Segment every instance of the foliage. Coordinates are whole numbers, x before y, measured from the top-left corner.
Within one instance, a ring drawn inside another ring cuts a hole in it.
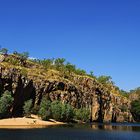
[[[74,117],[74,115],[77,120],[85,121],[83,122],[89,121],[90,112],[89,109],[83,108],[74,110],[72,106],[68,104],[65,104],[59,101],[55,101],[51,102],[47,100],[44,98],[41,103],[40,107],[39,114],[43,120],[47,120],[51,117],[56,120],[61,121],[68,122],[73,120]]]
[[[24,114],[26,117],[30,117],[31,115],[32,101],[33,100],[27,100],[24,104],[23,108],[24,110]]]
[[[130,93],[134,93],[138,95],[140,95],[140,87],[137,88],[133,90],[130,90]]]
[[[45,59],[38,62],[40,63],[47,69],[52,67],[53,63],[53,59]]]
[[[14,58],[9,56],[9,57],[6,58],[5,61],[8,62],[13,65],[19,65],[19,61],[18,60]]]
[[[76,69],[75,73],[79,75],[86,75],[86,71],[78,68],[79,69]]]
[[[129,93],[123,90],[120,90],[120,94],[123,96],[128,98],[129,94]]]
[[[69,74],[76,71],[76,66],[68,62],[65,66],[66,70],[70,73]]]
[[[37,115],[39,111],[40,107],[40,106],[35,104],[31,111],[32,114],[36,114]]]
[[[63,58],[58,58],[54,60],[54,65],[56,70],[63,72],[64,72],[65,68],[65,61],[67,61]]]
[[[59,58],[55,59],[54,64],[57,66],[55,67],[60,67],[64,66],[64,62],[67,61],[63,58]]]
[[[2,54],[6,55],[8,53],[8,49],[6,48],[0,48],[0,54]]]
[[[48,120],[50,118],[51,114],[50,107],[51,109],[51,102],[49,101],[45,98],[43,98],[40,106],[39,113],[39,114],[43,120]]]
[[[0,99],[0,118],[8,117],[10,114],[10,110],[12,103],[13,105],[13,100],[14,100],[12,96],[11,97],[11,92],[7,91],[5,91]]]
[[[81,108],[79,109],[75,109],[75,119],[80,120],[84,122],[88,122],[90,117],[90,110],[86,108]]]
[[[121,107],[120,105],[121,112],[126,112],[128,109],[127,105],[122,105]]]
[[[24,52],[22,53],[18,53],[18,55],[19,55],[21,59],[27,60],[29,56],[29,53],[28,52]]]
[[[27,52],[20,53],[16,52],[14,52],[14,56],[15,55],[19,57],[19,61],[21,65],[25,66],[26,64],[26,62],[29,56],[29,53]]]
[[[70,121],[73,119],[74,113],[72,106],[68,104],[64,104],[58,101],[54,101],[53,103],[52,101],[51,108],[52,116],[55,120],[62,121],[67,121],[65,122]]]
[[[71,105],[67,104],[63,104],[61,103],[62,108],[60,109],[62,109],[61,116],[61,120],[62,120],[67,122],[72,120],[74,116],[74,111]]]
[[[138,121],[140,121],[140,100],[134,100],[136,101],[132,101],[131,106],[131,111],[135,120]]]
[[[90,71],[90,76],[93,77],[94,77],[94,72],[92,71]]]
[[[51,68],[55,69],[59,71],[61,71],[62,74],[66,74],[68,72],[69,74],[74,73],[78,74],[79,75],[86,75],[86,71],[78,68],[76,68],[76,66],[68,62],[65,62],[67,61],[63,58],[58,58],[56,59],[47,59],[41,60],[37,59],[33,60],[35,62],[39,64],[44,66],[45,69]]]
[[[54,101],[51,103],[51,107],[52,117],[56,120],[61,120],[62,106],[62,104],[58,101]]]
[[[9,63],[17,66],[18,64],[18,66],[21,65],[25,66],[26,61],[28,58],[29,54],[30,53],[26,52],[21,53],[15,52],[14,51],[12,55],[8,55],[5,59],[6,62],[10,62]]]
[[[105,84],[113,82],[111,80],[113,79],[109,76],[106,76],[102,75],[104,76],[99,76],[97,79],[100,83]]]

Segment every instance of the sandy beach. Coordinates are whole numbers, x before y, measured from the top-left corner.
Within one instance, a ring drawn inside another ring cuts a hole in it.
[[[53,125],[61,125],[66,123],[55,121],[56,120],[44,121],[42,120],[38,117],[34,115],[32,118],[24,118],[26,117],[19,118],[15,118],[1,119],[0,122],[0,128],[41,128]]]

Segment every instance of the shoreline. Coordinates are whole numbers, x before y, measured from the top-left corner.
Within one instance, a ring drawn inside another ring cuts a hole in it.
[[[61,125],[67,124],[66,123],[53,120],[50,119],[50,121],[44,121],[38,118],[28,118],[22,117],[24,118],[15,118],[1,119],[0,122],[0,129],[7,128],[7,129],[10,128],[8,129],[14,128],[23,129],[21,128],[25,129],[28,128],[26,129],[31,128],[46,128],[50,126]]]

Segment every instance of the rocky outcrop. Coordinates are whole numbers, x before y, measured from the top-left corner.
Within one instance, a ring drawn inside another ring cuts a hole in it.
[[[14,98],[14,103],[12,109],[12,116],[21,116],[23,113],[23,109],[24,102],[30,99],[34,100],[33,101],[33,106],[39,106],[43,97],[44,97],[51,101],[58,100],[62,101],[63,103],[67,103],[71,104],[74,108],[78,108],[85,107],[90,109],[91,113],[91,121],[106,122],[125,122],[125,121],[129,122],[133,120],[130,111],[130,101],[123,97],[118,95],[115,95],[111,93],[99,83],[95,80],[91,78],[88,77],[76,76],[71,77],[71,81],[66,80],[62,78],[61,80],[51,79],[51,80],[43,78],[31,76],[32,75],[23,76],[18,68],[7,68],[1,65],[0,70],[0,90],[3,91],[7,90],[11,91],[12,95]]]

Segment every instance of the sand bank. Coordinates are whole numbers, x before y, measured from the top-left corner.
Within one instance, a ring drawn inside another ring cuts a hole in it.
[[[44,121],[40,119],[39,118],[34,116],[33,118],[24,118],[26,117],[20,118],[15,118],[1,119],[0,122],[0,128],[41,128],[53,125],[60,125],[65,124],[65,123],[52,120],[48,121]]]

